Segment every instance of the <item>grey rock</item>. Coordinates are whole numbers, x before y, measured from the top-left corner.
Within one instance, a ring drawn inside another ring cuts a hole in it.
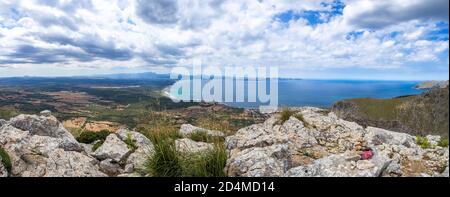
[[[106,139],[104,143],[93,153],[93,156],[100,160],[111,159],[116,162],[123,162],[126,158],[131,152],[131,151],[128,147],[123,141],[118,138],[116,134],[110,134]]]
[[[355,163],[354,161],[346,161],[347,154],[341,154],[339,155],[331,155],[331,156],[316,160],[310,165],[293,168],[286,172],[286,176],[293,177],[378,177],[386,168],[390,164],[390,160],[386,158],[381,158],[369,160],[361,160]]]
[[[51,152],[48,156],[47,162],[46,163],[44,177],[102,177],[107,176],[100,171],[97,165],[98,161],[91,157],[78,152],[69,151],[65,151],[61,149],[56,149],[55,151]]]
[[[8,121],[1,119],[0,119],[0,127],[8,123],[6,122]]]
[[[288,150],[288,146],[279,144],[262,148],[258,147],[246,149],[240,152],[234,153],[230,153],[230,159],[228,159],[226,164],[225,171],[228,175],[228,176],[235,177],[279,177],[284,175],[284,173],[288,167],[289,163],[288,156],[289,158]]]
[[[41,111],[40,114],[41,115],[46,117],[50,117],[52,114],[53,113],[49,110],[43,110],[45,111]]]
[[[213,150],[214,147],[213,144],[201,142],[197,142],[187,138],[183,138],[185,139],[179,139],[175,141],[175,146],[177,151],[183,153],[199,153],[206,152],[212,150]]]
[[[382,129],[379,128],[369,127],[367,128],[366,129],[366,133],[364,137],[367,142],[371,145],[375,146],[383,144],[394,145],[402,145],[406,147],[411,147],[416,146],[415,141],[415,137],[412,136],[404,133],[399,133]]]
[[[46,136],[60,139],[59,147],[67,151],[81,151],[84,149],[67,130],[63,126],[54,116],[50,116],[46,117],[47,116],[25,115],[20,115],[10,119],[9,124],[14,127],[20,129],[24,131],[29,131],[31,135]]]
[[[205,132],[207,135],[219,137],[223,137],[225,136],[223,132],[219,131],[205,129],[193,126],[194,125],[186,124],[182,124],[180,128],[180,135],[182,135],[184,137],[189,137],[191,134],[199,132]]]
[[[142,169],[144,164],[145,164],[146,160],[154,154],[154,146],[151,141],[142,134],[134,131],[130,131],[125,129],[121,129],[116,132],[121,140],[127,140],[127,138],[131,138],[131,140],[135,141],[137,148],[134,152],[130,154],[128,158],[126,163],[132,165],[134,169]]]
[[[119,174],[123,173],[123,169],[121,167],[118,163],[111,159],[106,159],[102,161],[101,161],[99,165],[101,171],[106,174],[110,176],[115,176]]]

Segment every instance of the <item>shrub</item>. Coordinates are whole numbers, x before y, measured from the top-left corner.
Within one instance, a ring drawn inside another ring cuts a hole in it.
[[[420,136],[417,136],[416,139],[416,143],[424,149],[432,148],[431,147],[431,145],[428,139],[428,138]]]
[[[136,140],[132,138],[132,137],[131,133],[127,133],[126,137],[127,138],[123,141],[127,144],[128,148],[134,151],[135,150],[138,148],[136,144]]]
[[[438,146],[443,147],[444,147],[444,148],[449,146],[449,142],[448,138],[440,138],[442,139],[438,142]]]
[[[281,111],[280,116],[278,122],[279,124],[283,124],[284,123],[293,115],[294,115],[295,112],[293,111],[288,108],[285,108]]]
[[[201,154],[188,155],[184,157],[183,162],[183,177],[226,177],[224,170],[226,164],[227,156],[226,151],[223,145],[215,145],[214,149],[208,152]]]
[[[7,152],[1,147],[0,148],[0,155],[1,161],[3,165],[9,173],[10,172],[11,172],[12,167],[11,160]]]
[[[169,134],[161,133],[155,133],[150,136],[150,139],[153,143],[155,152],[152,157],[148,157],[146,162],[144,165],[144,171],[151,174],[152,176],[163,177],[180,177],[182,174],[182,165],[178,154],[175,148],[174,140],[169,138]]]
[[[102,146],[104,142],[105,141],[101,140],[99,141],[98,141],[93,145],[92,150],[94,152],[101,146]]]
[[[81,143],[90,144],[99,140],[102,141],[104,141],[107,137],[107,136],[111,134],[110,132],[106,130],[103,130],[99,132],[86,131],[82,132],[76,139],[77,141]]]

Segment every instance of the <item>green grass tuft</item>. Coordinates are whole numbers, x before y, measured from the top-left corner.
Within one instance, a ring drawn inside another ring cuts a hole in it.
[[[169,137],[170,135],[166,133],[155,133],[151,135],[150,139],[153,143],[155,152],[150,158],[149,156],[144,166],[145,171],[153,176],[160,177],[180,177],[182,174],[182,165],[178,154],[175,148],[174,140]]]
[[[124,141],[127,145],[128,148],[134,151],[138,148],[137,143],[136,145],[136,140],[132,138],[132,137],[131,133],[127,133],[126,138]]]
[[[288,120],[289,120],[290,117],[296,113],[288,108],[285,108],[281,111],[280,116],[278,122],[279,124],[283,124],[284,123]]]
[[[417,136],[416,139],[416,143],[424,149],[428,149],[432,147],[430,142],[429,142],[428,138],[420,136]]]
[[[440,138],[442,139],[438,142],[438,146],[445,148],[449,146],[449,142],[448,138]]]
[[[105,141],[101,140],[99,141],[98,141],[93,145],[92,150],[94,152],[101,146],[102,146],[104,142]]]
[[[99,140],[104,141],[107,137],[107,136],[111,134],[112,133],[106,130],[103,130],[99,132],[86,131],[82,132],[76,139],[77,141],[81,143],[90,144]]]
[[[184,157],[183,162],[183,177],[226,177],[226,173],[224,172],[225,164],[226,166],[227,155],[226,151],[223,145],[215,145],[214,149],[205,153],[201,154],[188,155]]]
[[[10,174],[12,167],[11,160],[7,152],[1,147],[0,148],[0,155],[1,161],[3,165]]]

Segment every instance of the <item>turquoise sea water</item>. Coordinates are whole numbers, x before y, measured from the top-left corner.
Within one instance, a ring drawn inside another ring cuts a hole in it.
[[[333,103],[341,100],[355,98],[390,98],[408,95],[420,94],[424,90],[418,90],[413,87],[419,82],[415,81],[377,81],[325,80],[305,80],[283,79],[278,81],[278,101],[280,107],[298,107],[302,106],[325,107],[331,107]],[[263,103],[253,102],[233,102],[224,104],[236,107],[251,108],[257,108]],[[171,94],[172,97],[176,98],[180,98],[178,95]],[[247,86],[244,87],[245,91],[248,90]]]

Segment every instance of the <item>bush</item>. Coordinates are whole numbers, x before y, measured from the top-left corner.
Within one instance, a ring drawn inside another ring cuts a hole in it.
[[[428,149],[431,148],[431,145],[428,139],[428,138],[420,136],[417,136],[416,139],[416,143],[424,149]]]
[[[188,155],[183,159],[183,173],[182,173],[184,177],[226,177],[224,170],[226,164],[227,156],[225,148],[221,145],[215,145],[214,149],[208,152],[202,154]]]
[[[144,165],[144,170],[153,176],[160,177],[180,177],[182,174],[182,165],[179,157],[175,147],[174,141],[168,137],[170,134],[159,133],[155,133],[150,136],[150,140],[153,142],[155,152],[152,157],[148,157],[146,162]]]
[[[103,130],[99,132],[86,131],[82,132],[76,139],[77,141],[81,143],[90,144],[99,140],[102,141],[103,141],[112,133],[106,130]]]
[[[10,172],[11,172],[12,167],[11,160],[7,152],[1,147],[0,148],[0,155],[1,161],[3,165],[9,173]]]
[[[278,122],[279,124],[283,124],[284,123],[288,120],[289,120],[291,116],[295,114],[296,113],[288,108],[284,108],[280,114],[280,116]]]
[[[445,148],[449,146],[449,142],[448,138],[440,138],[442,139],[438,142],[438,146],[443,147]]]
[[[93,145],[92,150],[94,152],[101,146],[103,145],[104,141],[100,140],[101,141],[98,141]]]

